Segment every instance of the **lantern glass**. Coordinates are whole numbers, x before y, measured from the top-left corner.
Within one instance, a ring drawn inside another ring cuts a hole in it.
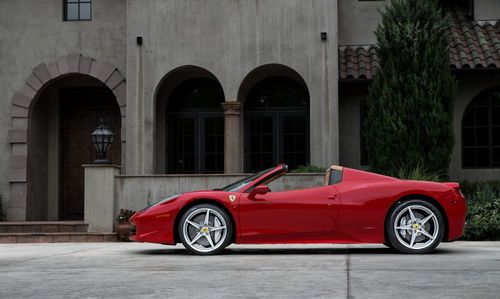
[[[106,159],[107,153],[110,147],[114,141],[114,134],[108,127],[103,124],[103,120],[101,120],[100,124],[94,131],[91,135],[91,139],[97,151],[98,160],[97,158],[94,163],[99,164],[108,163],[112,163]]]

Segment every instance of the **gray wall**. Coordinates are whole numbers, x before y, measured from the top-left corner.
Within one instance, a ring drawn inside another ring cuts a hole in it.
[[[119,68],[122,73],[126,74],[126,49],[125,45],[126,25],[126,2],[121,0],[94,0],[92,21],[74,22],[62,22],[62,0],[1,0],[0,5],[0,68],[1,72],[0,81],[0,150],[4,153],[10,153],[10,145],[7,140],[7,133],[10,127],[11,100],[15,91],[19,90],[34,67],[43,62],[47,63],[69,53],[81,53],[98,60],[111,62]],[[9,154],[0,155],[0,177],[4,178],[0,183],[0,192],[5,201],[4,209],[9,210],[9,218],[18,219],[22,216],[26,207],[14,202],[8,202],[9,190],[8,176]]]
[[[496,20],[500,19],[500,1],[498,0],[475,0],[474,3],[474,18],[477,20]]]
[[[377,27],[377,25],[381,18],[378,10],[383,8],[387,1],[369,1],[347,0],[338,0],[339,18],[339,45],[359,45],[374,44],[376,43],[375,36],[373,33]]]
[[[167,175],[145,176],[117,176],[115,180],[115,211],[118,212],[120,208],[139,210],[148,204],[172,195],[190,191],[201,190],[206,190],[224,186],[234,181],[241,179],[248,175]],[[323,174],[288,174],[272,182],[269,186],[273,192],[314,187],[322,185],[324,176]]]
[[[307,84],[311,98],[311,163],[321,165],[329,165],[338,161],[338,126],[337,81],[338,73],[336,0],[318,0],[314,1],[292,0],[263,1],[259,0],[221,0],[217,1],[195,0],[166,0],[162,1],[140,0],[129,0],[127,26],[127,70],[128,74],[127,89],[127,174],[155,173],[155,163],[152,152],[155,147],[155,92],[165,75],[177,68],[187,65],[199,66],[214,74],[222,85],[227,101],[237,101],[239,88],[246,75],[259,66],[272,63],[287,65],[297,71]],[[144,44],[141,48],[136,45],[137,35],[144,35]],[[321,31],[327,31],[330,38],[325,42],[320,40]]]
[[[490,73],[484,73],[482,74],[474,73],[468,74],[460,74],[457,76],[459,81],[457,96],[454,109],[454,123],[455,145],[453,150],[452,159],[450,166],[450,178],[454,180],[467,180],[471,181],[488,180],[500,180],[500,168],[492,169],[463,169],[462,166],[461,154],[462,152],[461,147],[462,143],[461,134],[461,126],[463,114],[467,106],[474,97],[482,91],[492,86],[500,85],[500,74]],[[500,115],[496,115],[493,117],[500,117]]]
[[[361,164],[360,153],[361,123],[360,116],[360,102],[366,100],[368,91],[367,90],[368,83],[342,83],[339,87],[339,109],[340,113],[339,117],[340,143],[339,141],[340,151],[340,165],[355,168],[362,168]]]

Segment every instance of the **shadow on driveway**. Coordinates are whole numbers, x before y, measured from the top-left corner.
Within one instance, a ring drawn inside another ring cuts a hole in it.
[[[370,255],[386,254],[403,255],[393,249],[389,248],[316,248],[252,248],[228,248],[218,255],[327,255],[325,254],[334,255],[342,255],[346,254],[355,255],[372,254]],[[132,253],[140,255],[195,255],[183,248],[167,248],[165,249],[153,249],[136,251]],[[450,250],[438,248],[430,254],[434,255],[439,254],[452,254],[456,252]]]

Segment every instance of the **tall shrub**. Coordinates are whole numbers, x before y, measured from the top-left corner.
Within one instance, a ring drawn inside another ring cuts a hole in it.
[[[456,82],[449,69],[448,34],[449,20],[443,13],[435,0],[393,0],[382,13],[382,20],[376,29],[377,51],[380,67],[369,89],[367,117],[365,123],[365,134],[370,164],[373,170],[394,176],[402,167],[407,169],[417,168],[426,169],[432,174],[446,176],[454,140],[452,128],[452,113],[456,87]]]

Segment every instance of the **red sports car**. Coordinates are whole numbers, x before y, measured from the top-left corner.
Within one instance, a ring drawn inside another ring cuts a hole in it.
[[[358,170],[337,166],[330,167],[326,172],[323,186],[306,189],[271,192],[268,184],[285,174],[289,168],[283,164],[260,172],[219,189],[191,192],[168,197],[136,213],[131,219],[135,227],[135,233],[131,238],[136,241],[169,244],[183,243],[186,248],[196,254],[216,254],[232,243],[245,244],[282,243],[382,243],[404,253],[427,253],[436,248],[441,241],[452,241],[462,236],[465,222],[466,203],[457,183],[443,183],[403,180]]]

